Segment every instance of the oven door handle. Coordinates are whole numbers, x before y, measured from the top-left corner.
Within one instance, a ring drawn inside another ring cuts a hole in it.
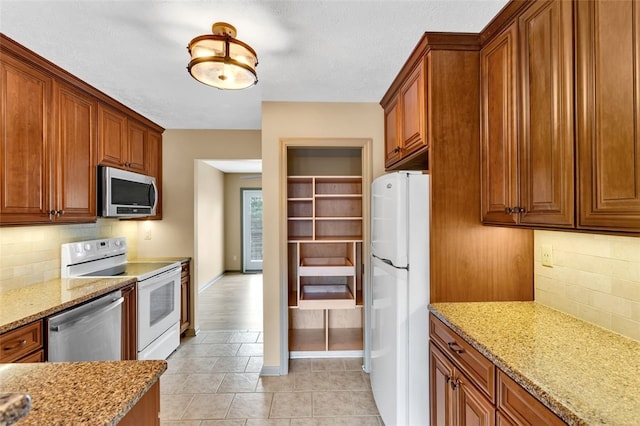
[[[108,305],[91,312],[78,318],[67,321],[62,323],[58,325],[51,326],[50,329],[53,332],[60,332],[68,328],[84,322],[87,322],[92,319],[96,316],[106,313],[119,306],[124,302],[124,297],[120,297]]]
[[[171,275],[176,275],[177,278],[180,278],[181,266],[177,266],[177,267],[153,276],[141,281],[138,281],[138,288],[145,288],[155,284],[158,281],[163,279]]]

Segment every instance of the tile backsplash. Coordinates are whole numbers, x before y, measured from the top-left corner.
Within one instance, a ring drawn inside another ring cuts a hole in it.
[[[640,238],[553,231],[534,231],[535,291],[535,298],[537,302],[569,314],[631,338],[640,340]],[[551,249],[551,267],[542,265],[542,249]]]
[[[137,230],[138,222],[113,219],[98,219],[97,223],[76,225],[54,225],[32,226],[0,227],[0,291],[23,287],[52,279],[60,278],[60,246],[64,243],[110,237],[125,236],[127,240],[130,258],[135,257],[137,253]]]

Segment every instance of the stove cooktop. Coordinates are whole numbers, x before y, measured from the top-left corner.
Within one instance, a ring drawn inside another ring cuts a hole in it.
[[[180,262],[128,262],[126,263],[117,265],[98,271],[86,274],[83,276],[130,276],[135,277],[140,281],[169,270],[180,267]]]

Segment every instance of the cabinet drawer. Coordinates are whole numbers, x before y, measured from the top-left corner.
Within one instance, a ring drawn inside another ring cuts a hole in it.
[[[26,355],[43,347],[42,330],[42,321],[37,321],[6,333],[0,336],[0,362],[5,363],[13,362]]]
[[[565,423],[545,406],[523,388],[504,373],[498,369],[498,395],[497,408],[508,417],[508,421],[504,421],[500,424],[527,425],[565,425]]]
[[[23,363],[33,363],[44,362],[44,349],[40,349],[40,350],[31,354],[21,358],[14,362]]]
[[[488,398],[493,403],[495,403],[495,368],[494,364],[460,337],[432,314],[430,314],[430,337],[454,362],[469,378]]]

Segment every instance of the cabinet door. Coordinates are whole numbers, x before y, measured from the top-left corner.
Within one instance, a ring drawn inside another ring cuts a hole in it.
[[[574,174],[573,170],[574,148],[573,121],[573,6],[571,2],[557,1],[538,1],[519,17],[519,43],[521,103],[520,128],[520,205],[524,210],[519,219],[520,223],[573,228],[574,222]]]
[[[89,96],[82,94],[68,86],[57,83],[54,86],[56,129],[55,157],[53,175],[55,185],[53,194],[57,198],[53,208],[58,212],[54,217],[56,222],[92,222],[96,220],[96,134],[97,102]]]
[[[429,348],[430,360],[429,364],[430,374],[430,408],[431,426],[449,426],[455,424],[456,419],[456,415],[453,404],[453,391],[451,387],[451,383],[455,373],[453,365],[440,350],[430,343]]]
[[[98,164],[123,168],[127,159],[127,119],[125,115],[105,105],[98,103]]]
[[[402,151],[400,144],[400,140],[398,124],[398,117],[399,113],[398,106],[398,99],[397,96],[385,110],[385,167],[389,167],[401,159]]]
[[[159,220],[162,219],[162,135],[156,131],[149,130],[147,134],[147,154],[148,158],[146,162],[147,170],[147,174],[153,177],[155,177],[158,190],[158,198],[156,210],[156,215],[148,218],[149,219]]]
[[[640,7],[636,1],[602,1],[576,2],[576,22],[577,130],[579,204],[578,209],[578,227],[583,228],[640,232],[640,107],[640,53],[638,49],[640,36]]]
[[[52,79],[45,74],[4,54],[0,58],[0,117],[2,130],[0,134],[0,146],[2,153],[0,164],[0,223],[5,224],[48,222],[51,205],[50,195],[51,191],[50,171],[51,163],[51,123]]]
[[[498,398],[497,405],[502,418],[500,423],[506,425],[511,424],[520,426],[535,425],[560,426],[566,423],[530,394],[522,387],[500,370],[498,373]]]
[[[122,289],[122,296],[124,299],[122,306],[122,340],[121,344],[122,348],[122,360],[137,360],[137,305],[136,284],[131,284]]]
[[[140,173],[147,173],[147,157],[148,153],[147,140],[147,130],[145,126],[129,119],[128,124],[127,154],[125,166],[131,170]]]
[[[190,283],[190,279],[189,275],[181,277],[181,300],[180,323],[180,332],[183,333],[187,330],[189,326],[190,300],[190,293],[189,289]]]
[[[460,378],[456,381],[457,385],[458,399],[457,404],[458,412],[457,416],[458,420],[458,424],[469,426],[491,426],[495,425],[495,407],[483,396],[481,392],[472,385],[464,375],[460,375]]]
[[[518,189],[518,166],[516,106],[516,74],[517,70],[516,47],[517,28],[515,22],[481,50],[481,165],[482,217],[483,221],[489,223],[516,224],[518,215],[507,213],[506,209],[517,207],[519,198]]]
[[[425,128],[425,94],[424,90],[425,72],[424,67],[425,61],[423,58],[410,75],[400,90],[400,100],[401,110],[400,114],[401,124],[402,157],[407,156],[426,145]]]

